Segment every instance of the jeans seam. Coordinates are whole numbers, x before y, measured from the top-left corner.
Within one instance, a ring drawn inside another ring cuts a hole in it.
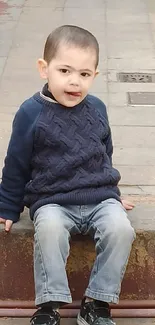
[[[99,264],[98,253],[94,262],[95,266],[95,269],[92,275],[92,276],[97,274],[97,273],[99,269]],[[100,230],[99,231],[98,227],[95,226],[94,229],[95,233],[97,229],[97,232],[98,230],[100,234],[102,234]],[[102,247],[100,246],[101,236],[98,241],[98,245],[102,251]],[[95,245],[95,250],[96,248],[96,243]],[[88,283],[88,287],[89,289],[89,285]],[[93,267],[94,269],[94,264]]]
[[[131,251],[130,251],[126,259],[126,261],[123,266],[121,272],[120,283],[116,291],[115,292],[116,295],[118,295],[120,291],[122,281],[124,274],[125,273],[129,258]],[[133,240],[134,242],[134,239]]]
[[[36,235],[39,249],[40,257],[41,255],[42,266],[44,274],[45,280],[44,285],[45,283],[45,289],[47,293],[49,293],[47,289],[48,279],[47,273],[45,269],[44,259],[43,256],[40,243],[38,234],[37,233],[36,231]]]

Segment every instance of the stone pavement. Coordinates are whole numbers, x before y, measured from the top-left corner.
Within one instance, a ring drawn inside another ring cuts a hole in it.
[[[44,42],[48,34],[56,27],[63,24],[75,24],[88,29],[95,34],[100,44],[100,74],[97,78],[91,91],[98,96],[107,104],[115,148],[114,153],[114,164],[120,171],[122,175],[121,185],[123,194],[148,195],[155,195],[155,152],[154,148],[155,138],[155,106],[130,106],[127,101],[127,92],[154,92],[154,83],[127,83],[119,82],[117,76],[118,72],[145,72],[149,73],[155,71],[155,0],[149,0],[81,0],[2,0],[0,4],[0,126],[0,171],[3,164],[3,159],[5,155],[11,128],[11,121],[21,102],[30,96],[42,86],[36,68],[36,59],[42,55]]]

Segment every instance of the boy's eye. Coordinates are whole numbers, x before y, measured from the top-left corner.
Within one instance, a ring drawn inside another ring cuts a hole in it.
[[[84,77],[89,77],[91,75],[89,73],[85,72],[84,72],[80,74]]]
[[[70,73],[69,72],[69,70],[65,69],[60,69],[60,72],[64,74]]]

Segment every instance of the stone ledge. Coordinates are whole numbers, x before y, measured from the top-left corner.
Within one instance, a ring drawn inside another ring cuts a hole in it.
[[[136,231],[142,230],[146,231],[151,230],[155,231],[155,197],[150,196],[148,197],[130,196],[131,200],[132,201],[136,204],[135,208],[131,211],[128,212],[128,215],[131,222]],[[26,208],[24,212],[21,216],[21,219],[16,223],[13,226],[11,233],[13,233],[17,232],[21,230],[25,232],[26,231],[33,231],[33,224],[29,217],[28,211]],[[4,225],[0,224],[0,232],[3,230],[3,226]]]

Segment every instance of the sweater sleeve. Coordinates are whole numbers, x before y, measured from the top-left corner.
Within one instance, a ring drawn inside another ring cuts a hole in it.
[[[9,144],[2,174],[2,181],[0,185],[0,217],[11,220],[14,222],[17,222],[24,207],[23,200],[24,196],[24,192],[26,183],[30,180],[31,176],[31,170],[30,165],[31,157],[33,146],[33,124],[30,119],[28,115],[25,111],[22,105],[16,114],[13,122],[12,133]]]

